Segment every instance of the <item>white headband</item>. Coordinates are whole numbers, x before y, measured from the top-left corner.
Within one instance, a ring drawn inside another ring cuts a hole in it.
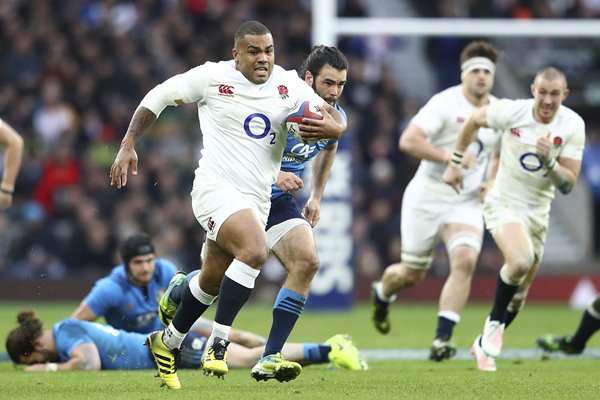
[[[461,68],[462,72],[461,73],[461,79],[465,80],[464,79],[466,75],[470,72],[475,69],[485,69],[491,72],[493,76],[495,73],[495,65],[489,58],[483,57],[474,57],[462,63]]]

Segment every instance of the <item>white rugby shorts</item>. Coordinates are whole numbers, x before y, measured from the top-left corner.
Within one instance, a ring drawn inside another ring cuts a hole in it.
[[[459,201],[450,201],[446,194],[442,195],[432,191],[430,185],[424,184],[422,179],[413,179],[407,186],[404,193],[401,212],[402,260],[413,267],[426,269],[430,267],[435,249],[441,239],[441,232],[444,225],[456,223],[470,225],[483,232],[482,204],[477,195],[467,196],[461,196]],[[414,263],[408,260],[421,260]]]
[[[486,227],[491,234],[501,226],[508,223],[522,223],[529,234],[534,246],[534,252],[537,262],[540,262],[542,258],[549,225],[549,210],[545,207],[541,208],[533,208],[520,204],[512,204],[501,200],[490,193],[486,198],[483,210]]]
[[[208,239],[215,241],[218,235],[219,230],[226,219],[235,213],[245,209],[250,209],[254,211],[264,229],[266,225],[270,208],[270,199],[261,200],[257,197],[247,194],[241,192],[219,178],[207,177],[196,170],[196,176],[191,194],[193,212],[200,225],[205,229]]]

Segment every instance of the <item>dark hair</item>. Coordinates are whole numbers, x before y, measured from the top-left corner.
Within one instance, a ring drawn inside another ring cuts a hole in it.
[[[461,64],[468,60],[472,58],[479,57],[484,57],[489,59],[495,64],[501,59],[502,53],[493,46],[490,42],[484,41],[475,41],[468,44],[462,51],[460,57],[460,62]]]
[[[234,37],[234,46],[237,46],[238,42],[243,39],[247,35],[264,35],[271,34],[270,30],[263,24],[257,21],[251,20],[252,21],[247,21],[243,23],[239,26],[235,32]]]
[[[315,78],[321,70],[326,64],[337,70],[348,70],[348,62],[344,54],[337,48],[332,46],[317,45],[312,48],[311,52],[302,63],[300,70],[300,76],[303,80],[307,71],[309,71]]]
[[[127,273],[130,273],[129,267],[129,263],[131,259],[137,256],[143,255],[150,254],[155,252],[154,246],[149,236],[142,234],[137,234],[130,237],[123,242],[120,247],[120,253],[121,257],[126,269]]]
[[[6,349],[12,361],[18,364],[21,356],[26,356],[32,354],[35,350],[34,343],[42,334],[42,321],[36,317],[34,310],[28,310],[26,311],[21,311],[17,316],[18,327],[12,330],[8,335],[6,341]]]

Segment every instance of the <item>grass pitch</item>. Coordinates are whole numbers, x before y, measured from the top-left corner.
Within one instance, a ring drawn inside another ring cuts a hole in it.
[[[331,371],[324,365],[307,366],[297,380],[286,383],[253,381],[246,370],[232,370],[225,381],[203,376],[199,371],[181,370],[179,374],[183,389],[174,393],[160,387],[153,371],[118,371],[47,373],[26,373],[14,368],[10,362],[0,362],[0,399],[145,399],[152,400],[165,398],[174,399],[206,398],[215,399],[380,399],[600,399],[600,383],[598,377],[599,358],[589,358],[600,348],[600,333],[590,341],[588,357],[558,357],[544,362],[538,357],[499,359],[497,373],[477,372],[473,360],[453,360],[441,363],[412,359],[370,360],[370,371]],[[368,309],[364,304],[346,312],[319,312],[306,309],[290,340],[321,342],[336,333],[351,333],[360,348],[365,350],[382,349],[427,349],[433,337],[436,323],[436,306],[429,304],[397,304],[392,311],[392,332],[386,336],[379,335],[371,326]],[[581,313],[560,305],[543,306],[528,304],[505,336],[505,348],[534,350],[535,337],[543,333],[570,334],[578,324]],[[0,305],[0,334],[4,339],[8,331],[16,326],[16,312],[28,308],[34,308],[46,323],[46,327],[70,314],[77,304],[37,304],[15,303]],[[464,353],[481,328],[490,305],[470,305],[463,314],[461,323],[455,329],[454,340]],[[236,326],[267,336],[270,325],[270,306],[251,305],[245,308],[236,320]],[[397,351],[390,352],[390,357],[398,358]],[[5,351],[3,339],[0,350]]]

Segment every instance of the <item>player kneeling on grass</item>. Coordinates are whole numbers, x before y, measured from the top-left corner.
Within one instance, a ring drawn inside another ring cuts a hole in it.
[[[13,363],[27,365],[25,371],[104,370],[134,370],[155,369],[156,365],[148,348],[142,345],[146,339],[146,335],[117,329],[110,326],[93,322],[70,319],[63,320],[53,325],[52,329],[43,329],[43,322],[31,311],[21,311],[17,316],[18,326],[9,333],[6,340],[6,349]],[[283,353],[290,359],[305,365],[331,362],[333,367],[348,369],[361,369],[360,356],[358,351],[347,335],[335,335],[325,343],[289,343],[284,346]],[[184,340],[177,365],[181,369],[194,369],[199,368],[207,337],[191,331]],[[231,342],[229,349],[229,365],[234,368],[251,368],[263,354],[264,346],[250,348]]]

